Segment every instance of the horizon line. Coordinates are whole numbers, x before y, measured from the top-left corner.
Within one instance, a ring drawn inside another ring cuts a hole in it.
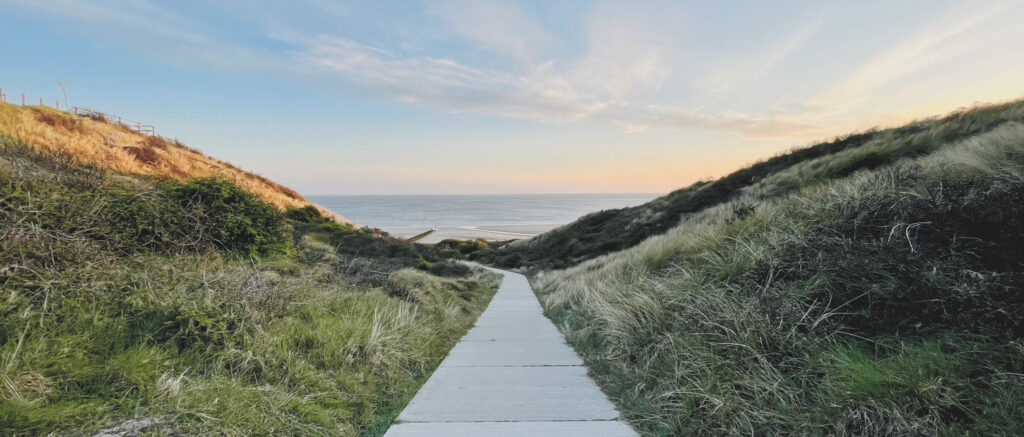
[[[384,196],[544,196],[567,195],[664,195],[672,192],[671,190],[666,192],[562,192],[540,193],[393,193],[371,194],[303,194],[304,197],[321,197],[334,196],[357,197]]]

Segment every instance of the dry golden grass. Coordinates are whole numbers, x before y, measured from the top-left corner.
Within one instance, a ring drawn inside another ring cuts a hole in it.
[[[223,177],[281,209],[313,205],[324,215],[342,223],[355,224],[341,216],[306,200],[298,193],[264,177],[238,168],[232,164],[209,157],[176,141],[169,141],[161,137],[144,135],[122,126],[87,117],[76,116],[45,107],[27,107],[0,103],[0,132],[14,136],[34,147],[51,152],[59,152],[70,155],[84,163],[93,164],[120,172],[172,178],[181,180],[198,177]]]

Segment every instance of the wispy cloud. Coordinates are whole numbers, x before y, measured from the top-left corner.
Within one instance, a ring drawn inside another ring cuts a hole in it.
[[[580,94],[567,82],[556,76],[540,73],[530,76],[518,75],[503,71],[474,68],[446,58],[402,55],[337,37],[321,36],[313,39],[309,45],[298,57],[302,62],[320,67],[327,76],[339,75],[343,78],[383,92],[389,97],[407,103],[438,107],[455,111],[476,112],[557,121],[566,121],[587,118],[605,104]]]
[[[758,137],[783,137],[819,135],[824,132],[822,127],[804,123],[777,116],[759,117],[733,111],[718,115],[711,115],[697,111],[692,111],[672,106],[649,105],[617,115],[613,110],[601,115],[626,131],[637,132],[653,129],[679,129],[694,128],[726,132],[736,132]]]
[[[128,45],[165,60],[217,68],[232,68],[303,78],[354,83],[399,102],[453,111],[526,118],[554,123],[587,120],[611,123],[628,131],[669,128],[691,128],[734,131],[754,135],[786,133],[790,124],[732,114],[714,115],[677,107],[649,105],[632,100],[636,92],[657,90],[672,74],[666,62],[671,50],[645,40],[642,27],[617,21],[614,14],[595,16],[590,25],[589,49],[577,59],[563,61],[543,58],[547,47],[557,43],[530,13],[515,2],[451,0],[430,9],[453,32],[494,52],[520,62],[519,66],[509,69],[479,68],[446,57],[409,54],[394,48],[380,47],[333,35],[307,35],[281,22],[275,25],[272,38],[294,46],[288,52],[273,52],[211,37],[203,25],[145,0],[104,6],[77,0],[34,2],[26,0],[3,0],[13,4],[99,27],[98,34],[108,34]],[[350,13],[348,9],[331,7],[327,12],[337,17]],[[316,0],[314,7],[328,7]],[[132,40],[122,40],[131,33]]]
[[[432,8],[431,13],[442,17],[446,26],[457,34],[492,51],[521,62],[515,69],[479,68],[448,58],[426,56],[372,46],[343,38],[323,35],[304,41],[300,61],[317,66],[327,76],[355,82],[397,101],[455,111],[528,118],[546,122],[593,121],[612,124],[630,132],[683,128],[738,132],[748,135],[781,136],[806,133],[811,127],[771,117],[755,117],[732,112],[712,113],[670,105],[645,103],[644,95],[656,92],[672,77],[672,50],[645,27],[659,11],[620,7],[606,8],[593,14],[588,24],[585,51],[576,59],[544,59],[544,47],[553,44],[553,36],[516,2],[480,1],[448,1]]]
[[[207,24],[147,0],[136,0],[124,2],[89,2],[81,0],[57,0],[41,2],[29,0],[0,0],[0,5],[11,4],[29,11],[41,12],[57,19],[61,27],[73,29],[77,28],[94,38],[112,41],[150,57],[170,63],[200,66],[204,68],[260,71],[268,74],[291,75],[302,73],[285,56],[262,48],[236,43],[211,36]]]
[[[619,90],[593,89],[579,86],[569,77],[581,71],[576,68],[565,74],[544,67],[522,74],[469,67],[451,59],[420,56],[404,56],[385,50],[334,37],[322,36],[312,40],[308,48],[301,55],[302,62],[319,66],[327,74],[341,74],[346,79],[385,93],[392,99],[407,103],[443,108],[449,110],[522,117],[552,122],[591,120],[611,123],[628,131],[641,131],[660,128],[665,129],[692,128],[739,132],[752,135],[778,136],[805,132],[811,127],[771,118],[758,118],[735,113],[716,115],[686,110],[678,107],[658,105],[635,105],[627,101],[614,98],[620,94]],[[614,69],[607,83],[634,86],[633,82],[646,83],[650,74],[648,65],[634,65],[632,69]],[[600,76],[600,69],[595,69],[593,75]]]
[[[586,25],[586,47],[581,57],[569,61],[568,79],[593,93],[617,100],[627,100],[633,103],[651,93],[658,92],[673,75],[674,43],[677,47],[679,42],[668,39],[658,21],[666,19],[658,13],[669,15],[670,11],[618,4],[605,4],[593,11]]]
[[[107,38],[157,59],[209,68],[240,70],[310,81],[353,84],[379,97],[413,105],[506,117],[526,118],[553,123],[588,121],[610,124],[631,132],[655,129],[701,129],[757,136],[804,136],[820,134],[831,121],[866,104],[885,86],[968,52],[974,47],[959,41],[961,36],[1017,4],[1008,2],[958,6],[853,70],[852,75],[814,95],[789,98],[800,103],[781,108],[762,105],[740,111],[724,100],[715,102],[719,91],[757,82],[786,66],[793,56],[822,32],[826,17],[799,21],[782,37],[747,41],[753,48],[717,59],[726,61],[705,68],[703,59],[684,60],[688,47],[699,42],[681,40],[680,16],[672,16],[663,5],[605,4],[589,9],[574,47],[563,50],[564,29],[547,29],[533,10],[516,1],[484,0],[446,0],[432,5],[418,17],[434,21],[455,44],[424,45],[422,41],[384,42],[363,36],[344,35],[345,25],[313,30],[276,16],[251,25],[264,31],[265,44],[215,31],[217,24],[163,4],[144,0],[96,3],[79,0],[0,0],[0,4],[8,4],[72,22],[96,38]],[[341,23],[358,13],[352,8],[323,0],[306,0],[295,5]],[[448,48],[453,45],[472,46],[488,54],[487,60]],[[702,91],[696,95],[678,91],[687,88]]]
[[[445,0],[436,3],[429,7],[429,12],[439,19],[452,31],[470,40],[487,49],[529,64],[541,64],[548,60],[543,58],[558,42],[521,3],[513,1],[489,0]]]
[[[174,12],[143,0],[126,3],[112,7],[79,0],[55,0],[42,2],[30,0],[4,0],[1,2],[39,10],[51,14],[104,26],[126,27],[144,31],[146,33],[182,41],[199,42],[210,41],[203,34],[190,30],[195,25]]]
[[[741,53],[733,54],[724,62],[708,70],[695,80],[695,86],[710,92],[718,92],[731,90],[742,85],[749,86],[758,86],[766,76],[776,71],[796,52],[802,48],[820,32],[825,21],[824,16],[818,16],[812,19],[802,21],[795,27],[778,36],[769,35],[764,43]]]
[[[937,19],[860,67],[851,77],[830,88],[807,102],[810,112],[800,115],[806,118],[823,118],[843,113],[870,101],[881,88],[900,79],[908,77],[928,67],[951,60],[987,45],[985,41],[974,41],[973,45],[961,39],[965,34],[986,21],[1015,6],[1021,6],[1019,0],[978,3],[966,3],[955,6]]]

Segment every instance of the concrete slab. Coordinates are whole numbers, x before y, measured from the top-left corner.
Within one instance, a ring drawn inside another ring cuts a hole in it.
[[[615,421],[569,421],[567,422],[445,422],[423,423],[405,423],[392,426],[387,433],[388,437],[443,436],[450,437],[522,437],[526,436],[535,437],[633,437],[637,434],[628,426],[621,422]]]
[[[549,320],[539,313],[534,314],[524,314],[520,316],[505,314],[499,316],[497,315],[485,319],[481,318],[476,325],[478,327],[484,326],[491,327],[500,326],[512,329],[532,326],[544,324],[552,324]]]
[[[498,317],[503,316],[537,315],[543,317],[540,307],[528,306],[516,304],[495,304],[494,308],[487,311],[486,315]],[[487,320],[485,318],[480,321]],[[525,313],[523,314],[516,314],[518,313]],[[485,314],[481,314],[482,317]]]
[[[508,340],[488,342],[484,341],[463,341],[455,346],[441,365],[450,367],[491,366],[582,366],[583,362],[573,350],[567,346],[561,338],[555,338],[543,341],[531,340],[522,340],[514,341]]]
[[[524,340],[545,341],[560,341],[564,339],[559,331],[551,324],[544,325],[524,326],[509,325],[505,326],[496,325],[478,326],[471,330],[462,338],[461,342],[486,341],[520,341]]]
[[[399,416],[399,422],[554,421],[612,420],[618,418],[618,413],[580,366],[564,367],[439,367]]]

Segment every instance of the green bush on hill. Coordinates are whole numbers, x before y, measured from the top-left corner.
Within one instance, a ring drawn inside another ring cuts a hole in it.
[[[301,208],[291,208],[285,211],[285,217],[291,220],[303,223],[315,224],[334,223],[327,218],[322,216],[318,210],[313,205],[309,205]]]
[[[435,245],[447,257],[455,259],[463,259],[489,247],[488,243],[484,240],[480,239],[474,240],[445,239],[439,242]]]
[[[197,239],[208,239],[218,246],[229,251],[235,251],[249,255],[264,255],[268,253],[282,251],[286,248],[286,236],[280,214],[275,208],[226,180],[213,178],[191,180],[183,183],[171,180],[163,181],[158,185],[162,192],[172,201],[182,206],[188,217],[195,217]]]
[[[55,245],[36,260],[54,262],[64,255],[73,258],[87,253],[68,250],[92,248],[125,254],[152,250],[168,253],[197,252],[220,249],[248,256],[266,255],[286,250],[287,235],[280,214],[271,206],[227,181],[218,179],[199,179],[183,182],[167,180],[156,183],[109,178],[102,170],[85,166],[29,148],[10,137],[0,136],[0,153],[6,160],[6,175],[0,188],[1,214],[8,223],[33,224],[19,229],[23,232],[2,243],[8,245],[41,243]],[[26,257],[21,261],[31,261],[37,252],[6,250],[7,254]]]

